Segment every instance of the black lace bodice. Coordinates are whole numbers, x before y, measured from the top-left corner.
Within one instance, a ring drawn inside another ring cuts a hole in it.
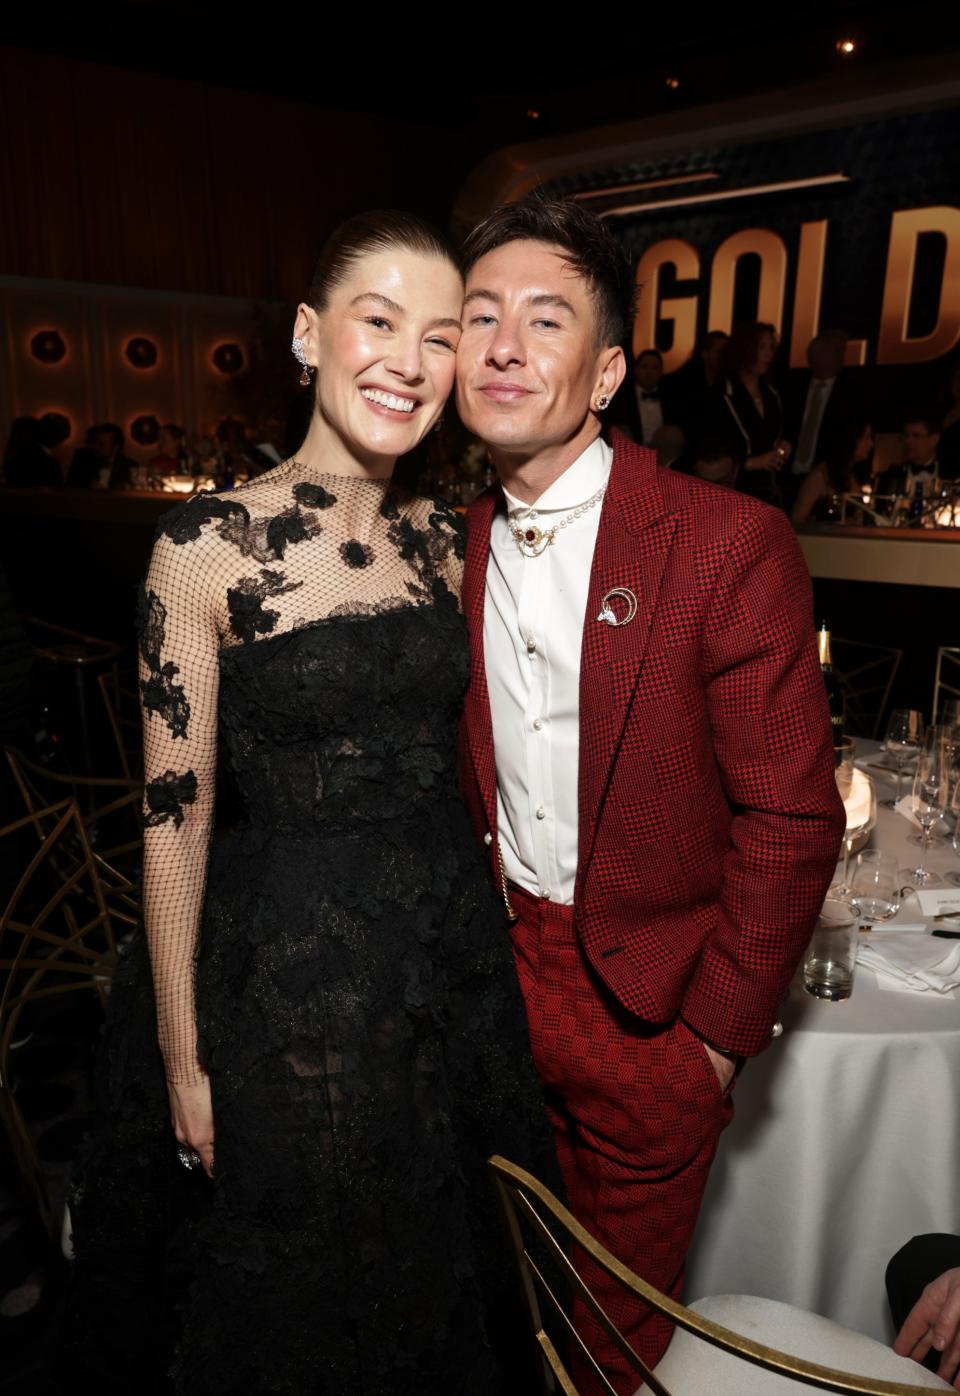
[[[146,764],[144,913],[157,999],[160,1041],[170,1082],[197,1083],[204,1074],[197,1054],[194,972],[213,821],[219,733],[248,824],[292,836],[353,836],[401,812],[413,840],[428,838],[437,821],[434,807],[419,824],[417,807],[454,800],[452,773],[455,727],[467,661],[458,606],[463,550],[462,522],[443,503],[406,496],[387,481],[312,473],[293,460],[231,494],[195,496],[162,518],[140,604],[140,669]],[[354,628],[330,646],[324,638],[346,622],[387,617],[387,625]]]

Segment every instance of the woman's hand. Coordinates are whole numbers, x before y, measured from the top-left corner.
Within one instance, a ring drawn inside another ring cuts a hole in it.
[[[780,470],[783,464],[783,460],[780,454],[775,450],[748,457],[745,463],[745,470],[752,471],[765,469],[775,471]]]
[[[213,1177],[214,1145],[214,1126],[209,1078],[205,1075],[202,1082],[196,1085],[176,1085],[168,1082],[168,1091],[171,1107],[171,1118],[175,1135],[179,1143],[196,1151],[209,1178]]]

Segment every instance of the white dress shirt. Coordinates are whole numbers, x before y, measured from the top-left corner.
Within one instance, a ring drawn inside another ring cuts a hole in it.
[[[522,555],[502,510],[495,515],[491,528],[484,617],[484,653],[496,758],[499,838],[506,876],[525,890],[561,904],[572,904],[578,852],[578,785],[580,649],[592,563],[603,499],[563,528],[539,557]],[[508,511],[521,510],[515,521],[520,528],[528,522],[545,531],[585,503],[609,480],[613,452],[599,436],[531,507],[504,491]]]
[[[808,389],[792,465],[792,473],[799,474],[808,472],[816,462],[814,458],[824,412],[836,381],[836,377],[823,380],[812,376]]]

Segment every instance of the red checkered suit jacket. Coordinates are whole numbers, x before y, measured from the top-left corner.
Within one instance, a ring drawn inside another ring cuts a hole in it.
[[[579,853],[574,899],[579,936],[595,972],[627,1010],[656,1025],[680,1015],[706,1042],[741,1055],[753,1055],[767,1045],[783,994],[803,953],[836,863],[845,823],[836,787],[828,710],[814,636],[810,579],[786,515],[740,493],[658,468],[654,453],[615,432],[612,476],[602,507],[583,630],[580,686]],[[498,883],[495,758],[483,647],[484,596],[491,520],[503,497],[498,485],[477,499],[469,513],[463,599],[473,658],[460,741],[459,780],[477,832],[489,844]],[[606,591],[629,586],[640,604],[634,621],[616,628],[597,620]]]

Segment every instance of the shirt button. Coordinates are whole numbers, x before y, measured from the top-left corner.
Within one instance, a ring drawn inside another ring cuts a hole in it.
[[[545,900],[549,900],[551,893],[551,889],[545,888],[540,890],[540,894],[541,899]]]
[[[489,831],[484,834],[484,844],[488,847],[492,845],[493,839],[492,832]]]
[[[542,729],[543,724],[541,718],[534,718],[532,725],[534,730],[539,731]]]
[[[537,647],[537,642],[535,637],[529,637],[526,642],[527,651],[531,654],[535,652]]]
[[[546,817],[546,812],[544,806],[540,805],[536,809],[535,813],[538,820],[542,820]]]

